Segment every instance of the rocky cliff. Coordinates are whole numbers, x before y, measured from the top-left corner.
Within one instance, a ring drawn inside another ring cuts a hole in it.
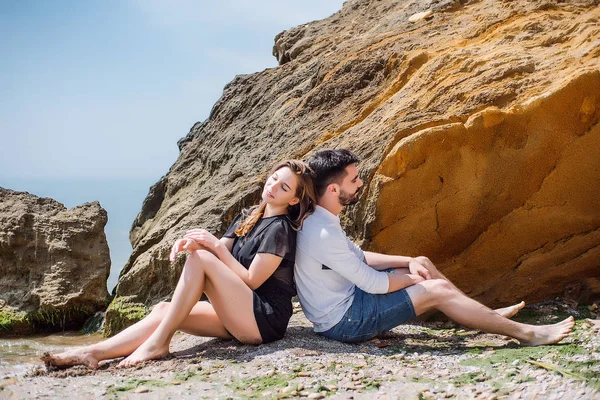
[[[0,188],[0,333],[19,334],[50,330],[79,329],[86,319],[97,311],[106,307],[108,295],[106,284],[110,270],[109,251],[104,231],[108,215],[98,202],[89,203],[67,210],[61,203],[49,198],[41,198],[30,194]]]
[[[364,158],[360,166],[366,184],[361,203],[347,213],[346,230],[371,251],[428,256],[464,291],[493,307],[520,300],[537,301],[563,294],[567,285],[582,285],[593,292],[600,292],[596,279],[600,274],[600,198],[596,192],[600,182],[600,14],[599,1],[564,1],[350,0],[333,16],[282,32],[276,37],[273,52],[281,66],[250,75],[238,76],[228,85],[206,121],[195,125],[179,143],[180,156],[168,173],[152,187],[130,232],[134,250],[120,277],[115,294],[146,305],[170,296],[182,264],[171,265],[168,261],[169,246],[186,228],[200,226],[221,233],[239,208],[256,201],[260,188],[253,177],[263,174],[271,163],[287,157],[303,158],[316,148],[348,147]]]

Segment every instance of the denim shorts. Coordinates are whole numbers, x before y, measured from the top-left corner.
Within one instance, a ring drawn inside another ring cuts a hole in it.
[[[335,326],[319,334],[328,338],[348,343],[365,341],[373,338],[384,332],[389,330],[416,317],[412,301],[405,289],[385,294],[373,294],[365,292],[356,287],[352,304],[340,321]]]

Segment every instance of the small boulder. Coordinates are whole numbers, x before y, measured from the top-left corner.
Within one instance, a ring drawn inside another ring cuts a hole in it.
[[[87,203],[69,210],[56,200],[38,197],[32,194],[0,188],[0,334],[22,334],[80,328],[87,319],[98,311],[105,309],[109,295],[106,284],[110,271],[110,256],[104,228],[108,220],[107,213],[98,202]]]

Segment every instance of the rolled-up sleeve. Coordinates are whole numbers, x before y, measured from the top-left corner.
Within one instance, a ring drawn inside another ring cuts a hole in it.
[[[346,236],[346,240],[351,251],[354,252],[361,261],[366,262],[366,258],[364,253],[362,249],[355,243],[352,241]]]
[[[322,251],[314,252],[319,255],[323,268],[329,268],[353,283],[365,292],[376,294],[387,293],[389,288],[389,281],[386,273],[375,270],[364,263],[364,253],[342,233],[330,231],[330,229],[324,229],[320,232],[318,245],[322,247]],[[349,246],[349,241],[353,246]]]

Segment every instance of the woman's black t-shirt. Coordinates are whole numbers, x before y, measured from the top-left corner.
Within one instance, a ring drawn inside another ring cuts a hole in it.
[[[261,286],[254,290],[253,303],[254,313],[263,342],[266,343],[283,338],[287,325],[292,314],[291,298],[296,295],[296,291],[293,279],[293,269],[295,261],[296,241],[296,231],[287,215],[279,215],[260,219],[252,229],[245,236],[239,237],[234,232],[246,216],[239,214],[230,225],[223,236],[234,239],[232,254],[236,260],[248,270],[256,254],[267,253],[275,255],[283,259],[275,271]]]

